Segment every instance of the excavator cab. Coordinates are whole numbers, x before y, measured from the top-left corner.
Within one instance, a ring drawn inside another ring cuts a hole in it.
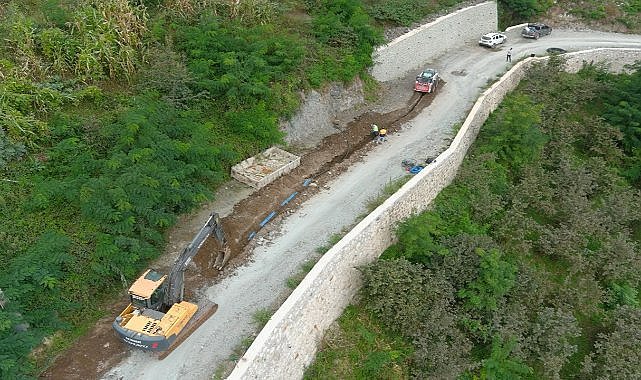
[[[163,301],[166,285],[165,281],[167,276],[159,273],[153,270],[149,269],[133,283],[129,289],[130,301],[133,306],[139,309],[150,309],[162,311],[163,307]]]

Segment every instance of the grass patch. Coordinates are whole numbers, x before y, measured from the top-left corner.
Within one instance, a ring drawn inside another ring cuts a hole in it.
[[[364,97],[367,102],[374,102],[379,100],[381,94],[380,87],[380,83],[374,79],[371,75],[366,73],[359,75],[363,83],[363,87]]]
[[[286,282],[286,286],[290,289],[295,289],[314,266],[317,261],[315,260],[311,260],[304,263],[300,266],[300,271],[287,279]]]
[[[261,329],[264,327],[271,317],[273,315],[274,311],[273,310],[265,309],[260,309],[254,313],[252,317],[254,323]]]
[[[349,230],[350,229],[343,229],[340,233],[336,233],[330,236],[328,240],[327,244],[321,246],[317,248],[316,247],[316,252],[322,255],[331,249],[335,244],[339,242],[342,238]]]
[[[366,215],[371,213],[373,211],[379,206],[388,198],[399,190],[403,185],[409,181],[412,177],[411,175],[407,175],[393,181],[388,182],[385,186],[380,194],[376,197],[368,202],[366,208]]]
[[[348,306],[336,325],[325,336],[322,349],[317,355],[315,363],[309,367],[305,374],[304,379],[310,380],[315,379],[404,379],[409,378],[409,372],[408,363],[412,353],[412,348],[403,338],[385,330],[375,318],[360,305]]]
[[[240,359],[251,345],[255,339],[255,336],[250,336],[242,339],[241,343],[235,348],[229,358],[218,366],[212,376],[212,380],[219,380],[226,379],[230,375],[239,359]]]

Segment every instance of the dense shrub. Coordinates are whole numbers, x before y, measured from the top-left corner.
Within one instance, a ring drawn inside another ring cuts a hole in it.
[[[376,20],[385,23],[389,23],[396,25],[408,26],[413,23],[419,21],[429,14],[433,14],[442,9],[463,2],[459,0],[433,0],[429,1],[419,0],[390,0],[386,1],[378,0],[366,0],[368,13]]]
[[[430,210],[404,221],[397,230],[399,242],[388,249],[377,262],[365,268],[362,303],[391,330],[413,340],[414,352],[411,370],[416,378],[571,378],[638,377],[635,355],[640,355],[636,335],[627,328],[637,325],[641,261],[638,256],[638,232],[641,227],[641,194],[622,177],[636,146],[633,127],[640,116],[619,100],[636,102],[636,75],[612,75],[590,65],[574,75],[560,70],[564,62],[554,59],[547,65],[534,68],[516,91],[488,118],[454,182],[437,196]],[[607,77],[607,93],[618,96],[597,98],[592,90]],[[597,116],[605,110],[621,125],[615,127]],[[448,366],[456,372],[440,373],[440,369]]]
[[[313,32],[318,43],[311,47],[309,60],[313,62],[307,70],[307,77],[312,86],[318,86],[325,81],[349,81],[356,75],[362,73],[364,69],[372,64],[372,53],[376,45],[382,42],[382,33],[373,26],[360,0],[342,0],[338,1],[322,0],[308,1],[308,9],[313,18],[312,22]]]
[[[531,21],[533,17],[539,15],[544,12],[554,4],[551,0],[498,0],[500,19],[500,25],[507,27],[507,26]]]
[[[303,47],[295,37],[278,33],[273,26],[266,25],[247,28],[237,23],[229,22],[224,23],[218,17],[206,16],[195,26],[185,26],[181,28],[178,37],[178,45],[186,54],[189,68],[195,76],[196,85],[199,90],[206,90],[213,99],[223,97],[228,104],[236,107],[249,104],[258,100],[270,100],[271,94],[270,83],[293,80],[292,73],[300,63],[303,55]]]
[[[641,188],[641,76],[641,64],[637,63],[634,73],[628,76],[618,76],[613,85],[605,96],[604,113],[603,117],[612,125],[618,128],[623,134],[623,138],[620,143],[626,155],[626,164],[623,173],[637,188]]]
[[[607,332],[601,333],[595,345],[595,352],[586,358],[583,364],[583,376],[595,378],[621,378],[632,379],[641,377],[641,368],[638,364],[638,359],[641,355],[641,339],[638,328],[641,324],[641,309],[624,306],[614,312]]]
[[[365,307],[376,315],[391,330],[413,341],[415,349],[413,359],[415,376],[422,377],[421,373],[440,378],[455,378],[457,373],[461,373],[471,367],[470,357],[471,343],[457,327],[454,288],[439,274],[424,268],[419,264],[413,264],[404,259],[379,261],[363,269],[364,284],[362,290]]]

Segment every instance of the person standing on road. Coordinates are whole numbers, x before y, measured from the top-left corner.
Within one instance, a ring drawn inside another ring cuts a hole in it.
[[[510,62],[511,64],[512,58],[512,49],[514,48],[510,48],[507,53],[506,60],[506,62]]]

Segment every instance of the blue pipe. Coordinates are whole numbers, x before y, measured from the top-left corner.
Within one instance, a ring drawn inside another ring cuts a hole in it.
[[[260,224],[261,227],[264,227],[266,223],[267,223],[276,215],[276,211],[272,211]]]
[[[415,174],[419,173],[424,167],[422,166],[415,166],[410,169],[410,173]]]
[[[296,190],[295,192],[294,192],[279,205],[283,206],[290,202],[298,193]]]

